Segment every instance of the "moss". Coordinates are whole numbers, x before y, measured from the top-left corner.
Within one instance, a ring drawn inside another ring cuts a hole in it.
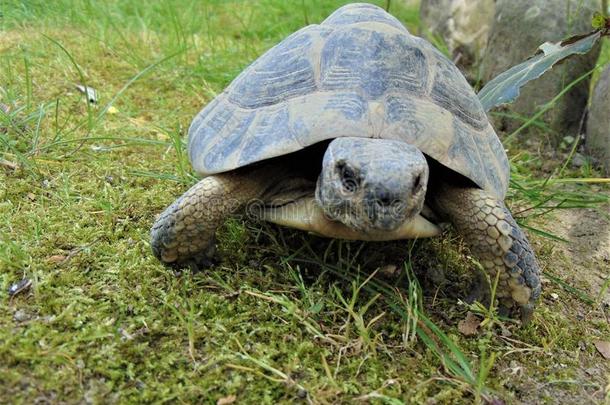
[[[259,54],[307,22],[318,22],[344,1],[287,2],[272,0],[249,2],[161,2],[149,5],[120,0],[96,4],[79,0],[5,2],[1,3],[0,102],[11,106],[10,118],[0,117],[1,158],[21,164],[18,171],[0,167],[0,376],[0,397],[13,402],[212,402],[232,394],[247,402],[284,403],[310,398],[321,403],[346,403],[371,393],[408,402],[472,403],[476,394],[472,386],[454,379],[434,352],[421,341],[405,342],[402,337],[408,324],[392,305],[394,298],[384,295],[363,311],[376,292],[356,289],[374,269],[384,264],[411,265],[424,288],[423,311],[458,344],[473,370],[479,370],[482,350],[499,354],[485,383],[495,396],[514,400],[548,400],[568,392],[581,399],[601,388],[606,370],[587,337],[608,334],[608,326],[600,317],[578,319],[575,314],[592,309],[570,293],[549,285],[547,289],[561,293],[561,303],[543,301],[532,325],[521,329],[508,325],[510,340],[496,327],[475,338],[461,337],[456,326],[468,309],[456,301],[466,295],[473,264],[457,237],[411,243],[368,244],[335,242],[237,218],[228,222],[219,234],[222,260],[216,267],[197,274],[176,274],[160,265],[149,252],[148,234],[153,218],[194,180],[183,151],[186,129],[193,115]],[[87,106],[74,84],[84,82],[100,91],[100,104]],[[392,1],[392,11],[412,28],[417,25],[417,10]],[[378,316],[382,317],[364,330],[356,328],[354,316],[338,297],[357,296],[352,310],[361,314],[366,324]],[[24,277],[32,280],[32,287],[11,299],[6,292],[9,286]],[[405,294],[409,281],[404,271],[383,280]],[[138,74],[144,75],[133,82],[104,114],[106,104]],[[543,247],[542,264],[554,253],[541,238],[533,237]],[[327,262],[342,269],[343,277],[331,272],[320,258],[326,255]],[[538,169],[519,162],[518,173],[525,176]],[[292,255],[304,246],[311,255],[297,260]],[[595,366],[601,372],[588,378],[582,371]],[[594,385],[561,383],[589,379]],[[510,201],[517,203],[522,196],[516,192]],[[535,392],[540,384],[551,388]]]

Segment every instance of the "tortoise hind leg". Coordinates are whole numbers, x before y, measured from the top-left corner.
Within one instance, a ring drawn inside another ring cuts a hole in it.
[[[167,264],[194,264],[207,266],[211,261],[215,246],[215,233],[217,228],[231,215],[251,201],[262,197],[265,191],[279,176],[266,168],[261,170],[236,171],[207,177],[198,182],[161,213],[151,229],[151,247],[154,254],[158,259]]]
[[[463,237],[470,249],[493,281],[499,271],[499,281],[496,293],[500,303],[500,308],[510,309],[515,303],[520,307],[522,321],[528,321],[531,317],[535,303],[541,293],[540,278],[540,270],[532,249],[525,235],[519,227],[502,201],[496,199],[483,190],[475,188],[461,188],[445,185],[439,190],[435,203],[439,212],[448,217],[456,229]]]

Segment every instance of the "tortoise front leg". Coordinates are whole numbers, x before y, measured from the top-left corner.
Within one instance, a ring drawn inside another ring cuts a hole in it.
[[[264,192],[274,180],[274,173],[268,170],[242,170],[207,177],[198,182],[159,215],[151,230],[151,245],[153,253],[158,259],[167,264],[203,263],[207,265],[212,258],[215,249],[215,234],[218,227],[231,215],[251,201],[260,198]]]
[[[520,307],[522,321],[528,321],[531,317],[534,306],[541,292],[540,277],[540,270],[532,249],[525,235],[516,223],[511,214],[502,201],[496,199],[483,190],[475,188],[461,188],[445,185],[437,194],[436,206],[441,213],[447,216],[457,230],[461,234],[471,250],[490,277],[492,284],[499,271],[499,281],[496,293],[500,303],[500,309],[510,309],[515,303]]]

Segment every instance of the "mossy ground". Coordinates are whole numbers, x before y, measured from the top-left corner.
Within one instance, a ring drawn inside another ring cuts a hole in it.
[[[610,340],[608,319],[608,261],[593,259],[576,269],[565,256],[565,244],[533,230],[530,235],[548,279],[534,322],[524,327],[494,318],[477,336],[466,338],[456,327],[469,308],[457,301],[468,294],[467,275],[474,266],[457,238],[449,233],[441,240],[379,244],[334,242],[238,218],[229,221],[219,234],[222,263],[198,274],[177,274],[163,267],[150,253],[148,234],[153,218],[194,180],[183,151],[186,129],[195,113],[262,52],[304,24],[318,22],[345,1],[326,0],[188,1],[169,0],[154,2],[65,0],[20,2],[11,0],[0,3],[0,102],[12,108],[7,115],[0,113],[0,310],[0,403],[214,402],[234,395],[239,403],[271,403],[301,401],[319,403],[465,403],[494,398],[511,403],[603,402],[610,368],[594,347],[594,340]],[[564,200],[563,206],[597,207],[601,219],[608,199],[608,187],[562,182],[563,177],[593,180],[600,175],[589,166],[559,171],[570,150],[554,153],[543,165],[537,147],[510,143],[514,177],[508,204],[514,208],[538,207],[520,214],[520,221],[531,228],[549,231],[553,217],[546,208]],[[414,339],[408,311],[419,305],[408,299],[408,291],[418,292],[406,268],[412,268],[423,286],[422,311],[441,331],[419,324],[425,335]],[[417,7],[392,3],[391,12],[413,30],[417,25]],[[91,106],[74,87],[77,82],[98,89],[101,102]],[[6,290],[24,277],[32,281],[31,288],[11,298]],[[436,355],[441,351],[463,361],[461,374]],[[386,271],[359,288],[375,268],[399,268],[398,272]],[[578,273],[600,274],[601,282],[593,285]],[[554,180],[542,185],[548,171],[555,173]],[[606,238],[608,228],[590,230]]]

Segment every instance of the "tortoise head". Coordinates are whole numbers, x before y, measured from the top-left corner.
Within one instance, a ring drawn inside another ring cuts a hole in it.
[[[316,188],[316,202],[330,219],[339,221],[351,228],[365,233],[370,231],[381,230],[391,231],[418,215],[424,204],[429,172],[426,160],[421,151],[412,145],[397,140],[346,137],[333,140],[326,149]]]

